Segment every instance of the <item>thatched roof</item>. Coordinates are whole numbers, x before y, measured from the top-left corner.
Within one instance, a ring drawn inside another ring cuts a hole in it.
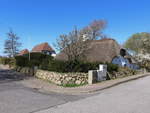
[[[36,52],[49,51],[54,51],[50,45],[46,42],[35,46],[32,50],[32,52]]]
[[[86,56],[86,60],[90,62],[111,62],[114,57],[119,55],[120,51],[120,47],[121,49],[120,45],[114,40],[112,39],[103,39],[99,40],[95,40],[91,42],[92,43],[88,45],[90,45],[90,49],[87,51]],[[67,60],[67,56],[62,52],[56,56],[56,59],[59,60]]]
[[[21,56],[29,53],[29,50],[27,49],[25,49],[19,52],[21,53],[17,54]]]

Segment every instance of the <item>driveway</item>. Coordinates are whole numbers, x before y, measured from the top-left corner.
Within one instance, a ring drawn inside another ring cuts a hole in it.
[[[53,93],[52,92],[46,93],[42,93],[40,92],[36,89],[29,88],[20,83],[25,79],[30,79],[30,77],[25,77],[25,76],[10,70],[0,70],[0,113],[32,113],[43,110],[43,109],[47,109],[51,107],[54,107],[58,105],[63,104],[80,99],[86,97],[84,96],[78,96],[61,94]]]

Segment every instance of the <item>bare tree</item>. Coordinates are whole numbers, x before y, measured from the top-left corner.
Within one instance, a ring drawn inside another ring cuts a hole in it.
[[[80,34],[80,32],[81,31],[77,30],[77,28],[73,28],[75,29],[72,31],[67,35],[59,35],[61,36],[57,39],[57,43],[56,45],[57,49],[65,54],[66,54],[66,57],[67,55],[69,61],[81,60],[84,56],[85,55],[85,51],[86,51],[88,47],[87,48],[88,43],[87,42],[89,41],[84,41]]]
[[[93,22],[81,30],[81,34],[82,34],[85,40],[95,40],[100,38],[107,37],[103,35],[103,30],[105,29],[107,22],[104,20],[94,20]]]
[[[85,55],[87,51],[90,47],[91,41],[94,40],[98,39],[98,37],[102,37],[102,32],[106,25],[106,22],[103,20],[96,20],[91,23],[91,24],[84,28],[80,30],[79,30],[76,28],[67,35],[66,34],[62,35],[60,35],[60,36],[57,40],[56,47],[59,51],[64,53],[68,58],[68,60],[81,60],[86,57],[85,56]]]
[[[19,48],[21,45],[22,44],[18,42],[19,38],[11,29],[10,30],[7,34],[8,39],[6,41],[5,39],[4,49],[4,53],[8,55],[9,57],[13,57],[19,52]]]

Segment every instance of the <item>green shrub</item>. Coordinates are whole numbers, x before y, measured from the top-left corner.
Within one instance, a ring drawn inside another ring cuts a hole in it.
[[[30,53],[30,60],[29,58],[29,54],[27,54],[23,56],[17,56],[15,57],[16,61],[16,65],[18,66],[25,67],[35,67],[33,66],[43,67],[47,68],[49,63],[49,60],[52,60],[54,58],[52,57],[51,56],[40,53]]]
[[[67,63],[63,61],[56,60],[53,60],[49,61],[49,62],[48,66],[46,70],[58,72],[66,72],[66,65]]]
[[[119,66],[115,64],[110,63],[106,63],[108,72],[112,73],[113,71],[118,72]]]
[[[68,87],[79,87],[87,84],[64,84],[59,86]]]
[[[28,58],[24,56],[17,56],[15,57],[16,61],[16,65],[22,67],[26,67],[28,64]]]
[[[2,57],[1,59],[0,57],[0,63],[4,65],[15,66],[15,59],[13,58]]]
[[[17,56],[15,57],[16,61],[16,66],[25,67],[32,67],[37,66],[41,69],[50,71],[59,72],[65,73],[66,72],[82,72],[86,73],[90,70],[97,70],[99,68],[99,64],[104,64],[100,62],[89,63],[91,62],[77,61],[61,61],[53,59],[53,57],[51,57],[51,56],[40,53],[30,53],[30,61],[29,58],[29,54],[27,54],[23,56]],[[108,69],[109,72],[118,71],[118,66],[110,63],[107,63]]]
[[[66,72],[88,72],[88,70],[94,70],[98,69],[99,65],[100,64],[102,63],[95,62],[97,63],[92,63],[80,61],[75,61],[73,62],[66,62]]]
[[[46,66],[48,67],[41,66],[40,69],[49,70],[47,71],[62,72],[62,73],[69,72],[82,72],[86,73],[90,70],[97,70],[99,68],[99,64],[104,64],[100,62],[89,63],[91,62],[76,61],[62,61],[54,60],[50,60],[48,65]],[[109,72],[118,71],[118,66],[114,64],[108,63],[107,62],[108,70]]]

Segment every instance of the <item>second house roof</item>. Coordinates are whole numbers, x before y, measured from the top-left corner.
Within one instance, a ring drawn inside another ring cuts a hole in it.
[[[50,45],[46,42],[45,43],[41,43],[41,44],[35,46],[32,50],[32,52],[40,52],[44,50],[45,51],[54,51]]]

